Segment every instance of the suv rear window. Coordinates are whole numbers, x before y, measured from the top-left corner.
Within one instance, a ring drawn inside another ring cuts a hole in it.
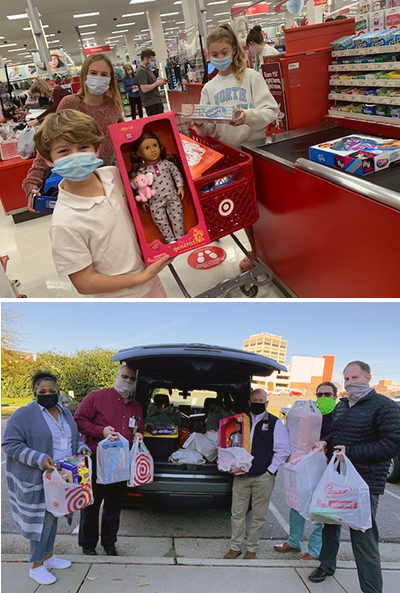
[[[160,393],[168,395],[170,403],[179,408],[181,412],[185,413],[187,415],[200,413],[205,408],[205,400],[209,398],[216,399],[218,394],[214,391],[200,390],[182,391],[177,389],[155,388],[151,394],[151,400],[153,401],[155,395]]]

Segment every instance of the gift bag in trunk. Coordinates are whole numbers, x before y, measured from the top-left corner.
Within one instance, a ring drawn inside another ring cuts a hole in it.
[[[348,458],[344,454],[344,462],[340,462],[333,456],[314,492],[311,502],[309,515],[312,521],[333,524],[345,525],[353,529],[364,532],[372,526],[370,499],[369,487],[356,470]]]
[[[66,482],[55,467],[51,473],[43,472],[43,481],[46,509],[56,517],[67,515],[75,511],[79,511],[93,503],[93,498],[92,483],[90,479],[83,484],[77,484]],[[92,473],[91,459],[87,457],[90,477]]]
[[[107,484],[125,481],[129,480],[130,476],[129,441],[118,432],[118,439],[114,440],[108,437],[98,443],[96,454],[97,460],[97,483],[103,484]]]

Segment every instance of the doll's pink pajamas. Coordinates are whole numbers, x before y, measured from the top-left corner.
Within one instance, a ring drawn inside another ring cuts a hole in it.
[[[156,191],[155,196],[151,197],[148,202],[151,214],[153,220],[160,230],[166,242],[181,238],[185,235],[182,203],[180,198],[177,193],[177,188],[184,186],[183,177],[177,166],[169,160],[165,159],[152,164],[147,164],[145,171],[153,173],[153,182],[150,188]]]

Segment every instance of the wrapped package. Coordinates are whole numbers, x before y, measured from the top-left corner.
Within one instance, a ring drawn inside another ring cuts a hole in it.
[[[301,516],[308,519],[311,500],[313,492],[321,479],[326,469],[327,461],[324,451],[313,451],[303,457],[293,461],[290,461],[284,465],[284,482],[285,486],[286,502],[288,506],[298,511]]]
[[[315,402],[311,401],[297,401],[294,407],[288,411],[286,419],[286,425],[289,435],[291,450],[291,460],[307,455],[311,451],[314,444],[320,440],[320,436],[322,424],[322,415],[318,409]]]
[[[313,494],[310,507],[309,517],[315,522],[344,525],[363,532],[372,527],[369,487],[356,470],[348,458],[344,455],[344,463],[339,461],[333,456]],[[337,470],[340,462],[340,474]]]

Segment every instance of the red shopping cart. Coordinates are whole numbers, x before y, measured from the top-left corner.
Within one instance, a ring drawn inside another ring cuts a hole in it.
[[[257,296],[260,287],[274,282],[273,272],[262,263],[254,259],[234,233],[255,223],[258,219],[258,211],[253,172],[253,158],[248,154],[225,144],[211,137],[199,137],[194,130],[188,123],[177,116],[178,129],[182,133],[223,154],[223,158],[216,163],[202,176],[194,181],[197,192],[209,234],[212,242],[229,235],[244,254],[252,262],[254,267],[249,270],[222,282],[210,289],[196,296],[195,298],[227,298],[231,292],[239,288],[248,297],[253,298]],[[169,268],[185,298],[192,298],[186,289],[173,264],[169,264]]]

